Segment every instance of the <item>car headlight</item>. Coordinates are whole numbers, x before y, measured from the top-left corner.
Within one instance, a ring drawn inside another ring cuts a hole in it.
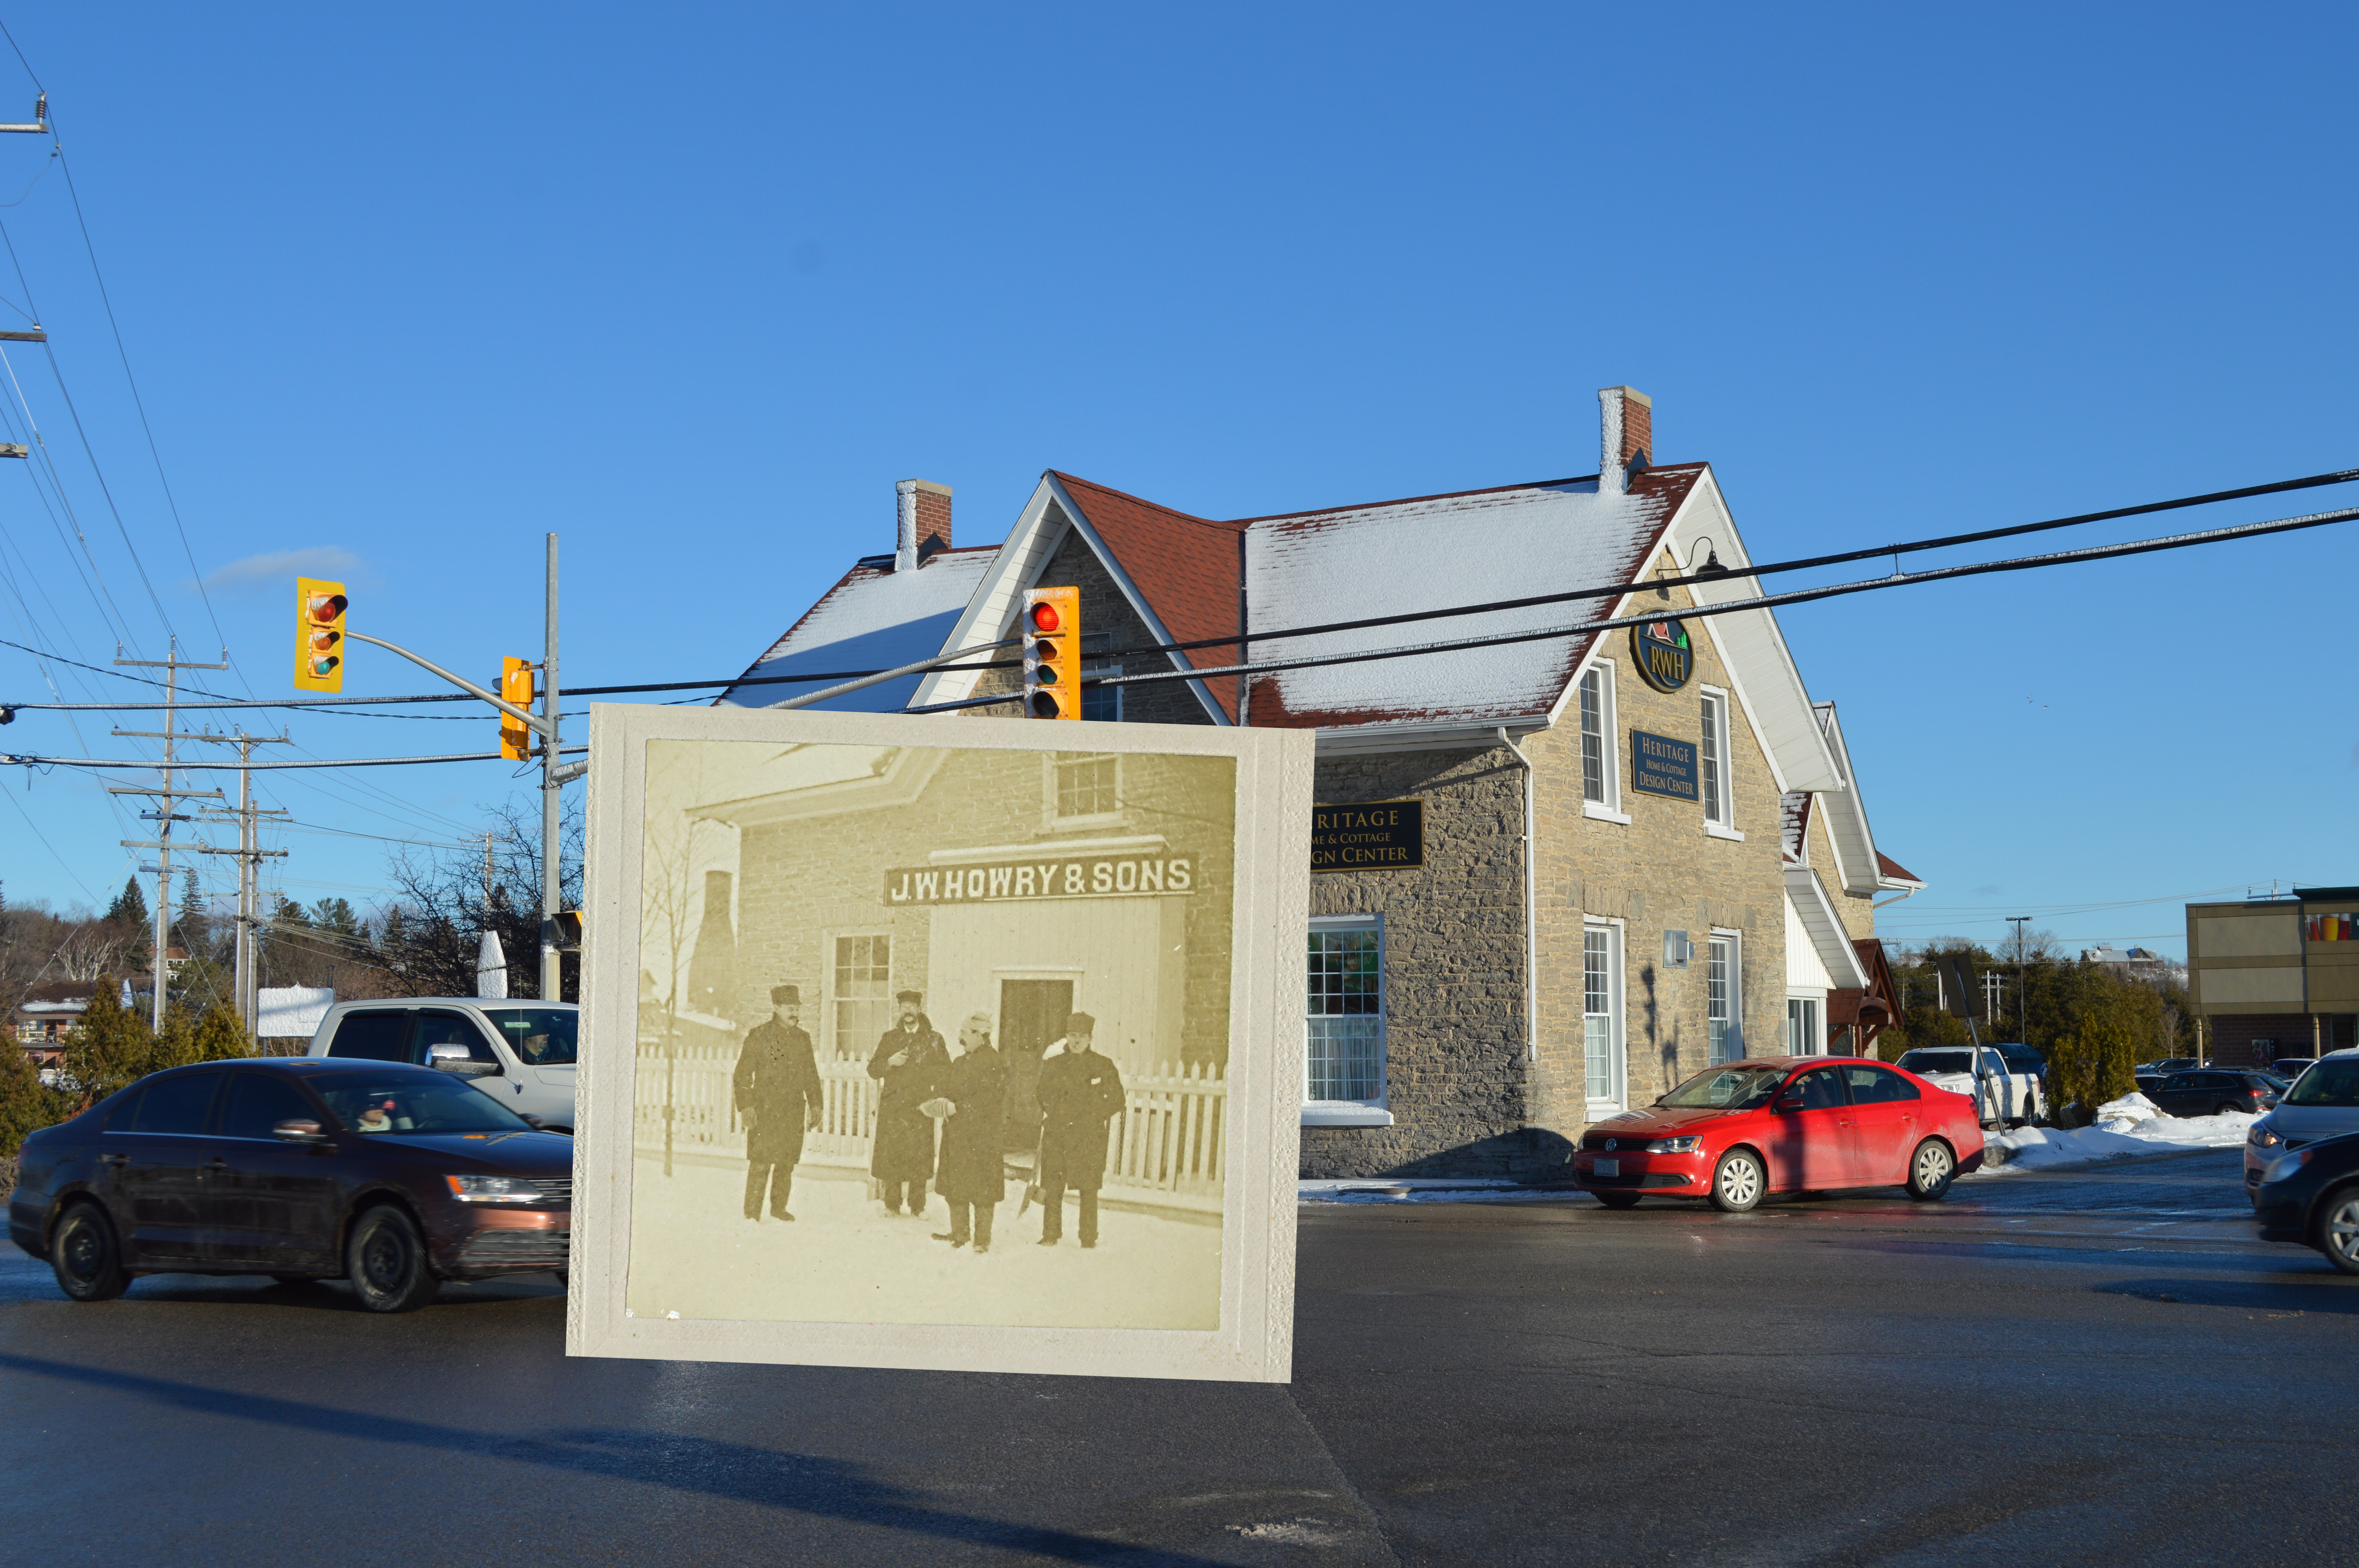
[[[1650,1141],[1645,1146],[1645,1152],[1651,1154],[1684,1154],[1696,1152],[1703,1142],[1700,1135],[1685,1136]]]
[[[2248,1131],[2246,1142],[2251,1146],[2262,1149],[2277,1148],[2282,1145],[2283,1140],[2267,1119],[2256,1122]]]
[[[462,1202],[477,1203],[529,1202],[541,1195],[532,1183],[527,1179],[496,1175],[451,1175],[445,1177],[452,1196]]]

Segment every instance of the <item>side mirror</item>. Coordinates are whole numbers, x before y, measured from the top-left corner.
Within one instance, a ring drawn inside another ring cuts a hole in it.
[[[544,1130],[547,1125],[543,1118],[528,1113],[521,1113],[521,1119],[536,1130]]]
[[[438,1043],[428,1046],[427,1066],[459,1076],[470,1078],[501,1075],[502,1070],[496,1063],[486,1063],[473,1060],[466,1045],[454,1043]]]
[[[1804,1092],[1799,1088],[1786,1091],[1777,1101],[1776,1108],[1778,1111],[1797,1111],[1806,1108],[1806,1098]]]
[[[273,1135],[281,1140],[292,1142],[315,1143],[322,1141],[322,1130],[319,1122],[309,1119],[289,1119],[274,1124]]]

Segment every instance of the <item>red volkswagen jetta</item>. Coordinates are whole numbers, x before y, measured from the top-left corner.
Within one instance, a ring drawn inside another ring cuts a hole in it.
[[[1724,1212],[1748,1211],[1768,1193],[1905,1184],[1912,1198],[1942,1198],[1956,1173],[1980,1165],[1984,1143],[1972,1100],[1888,1065],[1854,1058],[1765,1057],[1717,1065],[1685,1081],[1647,1108],[1626,1112],[1586,1130],[1573,1161],[1577,1184],[1611,1208],[1632,1207],[1643,1195],[1706,1198]]]

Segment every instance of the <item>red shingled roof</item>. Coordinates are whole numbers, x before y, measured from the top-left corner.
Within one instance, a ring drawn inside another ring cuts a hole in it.
[[[1879,850],[1877,854],[1879,871],[1886,879],[1922,884],[1924,880],[1905,869]]]
[[[1201,518],[1055,470],[1050,470],[1176,642],[1234,635],[1238,631],[1241,524]],[[1235,719],[1235,680],[1227,676],[1204,683],[1231,721]],[[1212,665],[1236,663],[1234,646],[1199,649],[1187,656],[1194,665]]]

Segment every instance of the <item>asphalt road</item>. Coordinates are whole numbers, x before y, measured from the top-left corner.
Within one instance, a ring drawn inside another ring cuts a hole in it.
[[[452,1289],[408,1318],[363,1314],[342,1289],[158,1276],[106,1305],[68,1304],[37,1262],[0,1250],[0,1471],[12,1478],[0,1563],[438,1564],[527,1558],[624,1563],[1729,1563],[2342,1562],[2359,1553],[2350,1496],[2359,1288],[2306,1250],[2252,1240],[2232,1151],[2155,1160],[2087,1174],[1981,1178],[1936,1206],[1881,1195],[1779,1203],[1741,1217],[1673,1205],[1609,1214],[1582,1198],[1496,1206],[1376,1202],[1304,1207],[1295,1384],[1275,1388],[565,1359],[561,1297],[539,1281]]]

